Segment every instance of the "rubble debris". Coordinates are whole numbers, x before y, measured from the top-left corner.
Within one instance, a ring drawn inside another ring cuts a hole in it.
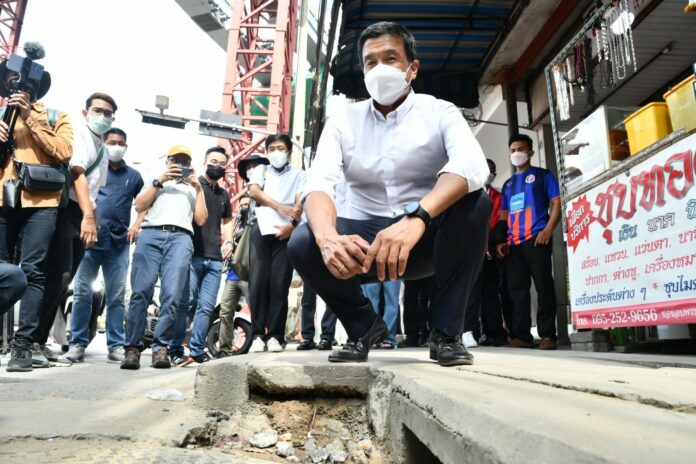
[[[259,433],[253,435],[250,440],[251,445],[257,448],[268,448],[275,445],[278,441],[278,435],[276,430],[272,429],[267,429]]]
[[[286,441],[278,441],[276,444],[276,454],[282,457],[288,457],[294,455],[294,447],[292,442]]]

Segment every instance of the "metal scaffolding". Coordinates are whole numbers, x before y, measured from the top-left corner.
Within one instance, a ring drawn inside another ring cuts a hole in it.
[[[298,0],[240,0],[235,2],[228,36],[227,61],[222,107],[222,112],[241,115],[245,126],[269,133],[289,132],[291,113],[293,60],[296,42],[298,16]],[[228,141],[233,155],[228,170],[233,173],[234,179],[228,186],[233,201],[237,199],[244,190],[243,180],[237,173],[237,167],[240,160],[255,152],[265,139],[266,135],[257,136],[245,131],[240,141]]]
[[[0,47],[2,51],[0,59],[4,59],[9,55],[15,52],[18,45],[25,12],[28,0],[0,0]]]

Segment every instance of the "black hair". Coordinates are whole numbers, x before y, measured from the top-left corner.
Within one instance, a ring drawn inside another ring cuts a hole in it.
[[[284,143],[289,152],[292,151],[292,142],[290,138],[287,134],[281,133],[270,135],[266,138],[265,143],[265,147],[267,150],[271,143],[278,141],[280,141]]]
[[[86,101],[85,109],[89,109],[95,99],[99,99],[105,101],[111,105],[114,113],[117,111],[117,106],[115,100],[109,95],[105,93],[98,92],[91,94]]]
[[[520,141],[525,142],[528,146],[528,150],[533,150],[533,143],[532,139],[528,135],[522,134],[518,134],[511,136],[509,139],[508,147],[510,147],[511,146],[513,142],[517,142]]]
[[[360,35],[358,43],[358,51],[361,68],[363,66],[362,61],[362,54],[364,45],[367,40],[387,35],[391,35],[401,39],[409,62],[413,62],[417,57],[417,51],[415,38],[409,31],[399,24],[395,22],[383,21],[368,26]]]
[[[486,159],[487,163],[488,163],[493,166],[492,172],[495,173],[497,172],[497,167],[495,162],[491,159]]]
[[[125,132],[121,129],[113,127],[112,127],[103,134],[103,140],[107,140],[108,136],[112,134],[115,135],[122,136],[125,142],[126,140],[127,142],[127,136]]]
[[[219,153],[225,156],[227,161],[228,159],[229,161],[229,156],[224,148],[220,146],[216,146],[210,148],[206,150],[205,155],[205,160],[207,160],[209,155],[212,153]]]

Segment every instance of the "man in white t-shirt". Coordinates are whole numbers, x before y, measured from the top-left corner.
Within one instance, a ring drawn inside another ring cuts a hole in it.
[[[110,95],[103,93],[93,93],[86,101],[85,107],[82,111],[82,120],[75,118],[73,149],[73,154],[69,164],[73,182],[67,205],[59,210],[55,229],[47,258],[44,300],[39,326],[34,333],[34,348],[32,356],[37,367],[46,366],[46,360],[63,364],[71,364],[69,358],[60,355],[45,347],[52,326],[61,301],[65,296],[86,250],[95,245],[97,239],[96,204],[99,190],[106,182],[108,167],[108,160],[103,145],[102,136],[112,125],[117,107],[116,103]]]
[[[193,221],[200,227],[206,222],[208,215],[203,192],[197,176],[191,167],[191,151],[185,146],[178,145],[171,148],[167,155],[167,167],[160,176],[147,182],[135,201],[135,210],[139,213],[147,211],[141,227],[132,261],[131,276],[131,295],[128,312],[124,358],[120,369],[140,369],[140,354],[143,349],[142,339],[145,331],[147,312],[158,277],[160,279],[159,314],[152,344],[152,366],[156,368],[171,368],[169,352],[182,293],[188,279],[193,250]]]
[[[291,139],[285,134],[273,134],[264,141],[271,166],[257,166],[249,177],[249,196],[257,203],[256,212],[257,221],[251,231],[249,291],[249,301],[252,319],[253,339],[250,352],[270,351],[275,352],[283,351],[285,327],[288,309],[288,295],[292,274],[292,268],[287,253],[288,240],[292,232],[299,223],[301,216],[300,198],[305,180],[305,173],[289,164],[289,156],[292,146]]]

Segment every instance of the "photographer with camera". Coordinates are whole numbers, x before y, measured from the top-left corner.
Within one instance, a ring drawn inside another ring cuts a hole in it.
[[[32,370],[33,335],[39,323],[44,292],[45,264],[58,213],[58,208],[65,185],[64,165],[72,156],[73,131],[69,118],[65,113],[49,110],[39,101],[49,90],[51,81],[49,73],[44,71],[42,66],[32,61],[44,57],[43,49],[37,44],[26,44],[27,58],[15,54],[0,63],[0,96],[7,98],[7,107],[3,109],[0,124],[0,174],[2,210],[0,216],[0,262],[12,264],[18,244],[21,248],[21,268],[25,275],[28,285],[20,303],[19,328],[14,337],[8,371],[20,372]],[[0,310],[0,314],[10,309],[6,304]]]
[[[39,325],[33,336],[34,342],[33,358],[35,367],[42,360],[45,366],[51,361],[63,364],[71,364],[72,360],[52,351],[45,346],[59,307],[77,270],[86,250],[93,247],[97,239],[96,202],[100,188],[106,183],[108,167],[108,159],[102,139],[103,134],[111,127],[117,107],[113,98],[105,93],[94,93],[87,98],[80,123],[75,124],[73,155],[70,161],[70,171],[73,181],[66,207],[59,210],[56,225],[47,259],[44,300]]]
[[[125,356],[121,364],[121,369],[140,369],[140,353],[143,348],[142,340],[145,330],[147,312],[158,277],[160,278],[160,310],[152,344],[152,366],[156,368],[170,368],[171,364],[168,351],[171,344],[180,300],[188,278],[193,250],[193,222],[202,227],[207,220],[208,214],[202,187],[191,166],[192,155],[189,149],[181,144],[171,148],[167,155],[167,167],[163,174],[146,184],[134,203],[137,213],[147,212],[144,219],[133,256],[131,275],[131,297],[128,309],[128,319],[126,331]]]

